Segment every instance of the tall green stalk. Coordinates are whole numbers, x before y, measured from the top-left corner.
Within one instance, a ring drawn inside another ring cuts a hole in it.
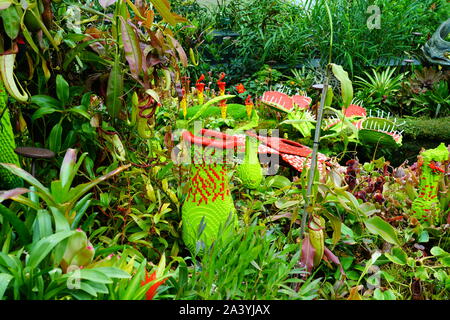
[[[329,79],[329,75],[332,56],[333,36],[333,26],[331,14],[327,1],[324,1],[328,16],[329,20],[330,28],[330,38],[329,55],[325,78],[321,96],[320,106],[319,107],[317,119],[311,159],[310,169],[308,179],[306,195],[305,204],[303,213],[302,218],[300,235],[301,239],[304,235],[305,229],[308,216],[308,209],[311,201],[312,187],[314,180],[315,173],[317,165],[317,156],[320,137],[320,132],[321,124],[323,116],[323,111],[325,103],[326,96],[328,91]],[[302,253],[302,245],[300,248],[300,260]]]

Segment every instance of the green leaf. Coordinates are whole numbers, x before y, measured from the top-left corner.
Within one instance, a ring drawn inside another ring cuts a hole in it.
[[[440,258],[439,257],[439,261],[443,266],[444,267],[450,267],[450,255],[446,255],[448,256],[444,256]]]
[[[81,105],[79,106],[73,107],[66,110],[72,113],[74,113],[82,116],[88,120],[92,119],[88,112],[86,112],[85,107]]]
[[[5,9],[0,11],[0,14],[2,18],[3,22],[4,29],[9,38],[14,39],[16,39],[19,33],[20,29],[20,17],[15,6],[9,6],[9,7]]]
[[[150,1],[156,9],[159,14],[161,15],[164,20],[173,26],[176,24],[176,20],[174,15],[170,10],[170,5],[168,1],[166,0],[150,0]]]
[[[95,271],[101,272],[105,275],[110,278],[124,279],[128,279],[132,277],[126,272],[121,269],[113,267],[99,267],[94,269],[97,270]]]
[[[343,108],[347,108],[350,104],[353,98],[353,89],[351,80],[349,78],[348,74],[342,67],[342,66],[334,64],[331,64],[333,73],[336,78],[340,81],[341,87],[341,91],[344,104]]]
[[[31,103],[35,104],[42,108],[43,107],[50,107],[56,109],[62,110],[62,106],[61,102],[54,98],[46,95],[35,95],[30,98]]]
[[[330,213],[326,211],[323,211],[324,215],[330,220],[333,230],[332,243],[334,247],[337,244],[341,238],[341,229],[342,223],[339,217],[337,217]]]
[[[429,241],[429,233],[425,230],[423,230],[420,234],[418,240],[419,243],[425,243]]]
[[[145,269],[147,262],[145,258],[140,265],[137,271],[129,283],[127,287],[127,289],[124,295],[121,299],[126,300],[130,300],[134,298],[136,298],[136,293],[139,289],[141,286],[141,281],[143,281],[145,277]]]
[[[4,293],[6,290],[9,284],[9,283],[13,278],[13,276],[9,274],[4,273],[0,273],[0,300],[3,300]]]
[[[55,112],[60,112],[60,110],[54,108],[49,106],[45,106],[41,107],[33,113],[31,120],[34,121],[46,115],[51,114]]]
[[[387,258],[392,262],[399,265],[406,265],[408,256],[407,255],[400,247],[394,247],[391,253],[385,253],[386,258]]]
[[[384,221],[384,220],[377,216],[376,216],[364,221],[364,223],[369,231],[370,232],[376,235],[377,235],[381,236],[384,240],[388,242],[396,245],[401,246],[401,244],[397,236],[396,230],[388,223]]]
[[[18,218],[16,214],[8,208],[1,204],[0,205],[0,216],[1,216],[7,221],[8,221],[18,234],[20,243],[23,245],[28,244],[31,240],[31,236],[29,231],[25,224],[22,220]]]
[[[60,100],[63,106],[67,106],[69,99],[69,94],[70,94],[69,90],[69,86],[67,82],[63,77],[62,75],[58,74],[56,77],[56,91],[58,99]]]
[[[117,118],[120,112],[122,107],[122,103],[121,98],[123,94],[123,73],[121,69],[120,60],[120,55],[116,53],[115,61],[109,76],[107,87],[106,105],[109,113],[112,118],[115,119]]]
[[[99,271],[96,270],[98,269],[82,269],[80,270],[79,271],[79,275],[80,279],[83,279],[88,280],[99,283],[108,284],[113,283],[113,281],[107,276],[103,273]]]
[[[59,232],[52,235],[44,238],[39,241],[32,247],[27,265],[31,268],[37,268],[44,258],[49,254],[51,250],[53,250],[56,245],[76,232],[77,231],[62,231],[64,232]]]
[[[446,251],[441,248],[437,246],[435,246],[431,248],[430,253],[434,256],[440,257],[438,256],[445,256],[450,254],[446,252]]]
[[[62,129],[61,123],[57,123],[52,129],[49,136],[48,141],[48,145],[49,149],[57,153],[59,152],[61,147]]]
[[[281,188],[287,187],[291,185],[291,181],[287,178],[283,176],[279,175],[275,175],[266,179],[266,186],[269,187],[282,189]]]

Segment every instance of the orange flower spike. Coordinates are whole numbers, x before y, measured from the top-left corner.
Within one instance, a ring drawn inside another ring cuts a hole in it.
[[[254,105],[251,99],[251,95],[248,95],[248,96],[245,101],[246,109],[248,117],[250,118],[252,111]]]
[[[245,92],[246,90],[243,84],[241,83],[237,85],[236,86],[237,92],[240,94]]]
[[[180,103],[180,107],[182,108],[184,118],[186,118],[187,112],[187,100],[185,92],[186,92],[184,88],[182,90],[182,98]]]
[[[203,74],[202,74],[198,80],[197,79],[196,86],[198,99],[198,103],[201,105],[203,104],[204,100],[204,93],[205,84],[202,82],[205,78]]]
[[[154,297],[159,286],[163,284],[167,279],[167,278],[160,281],[156,282],[150,287],[146,293],[146,300],[152,300]],[[147,272],[146,271],[145,280],[141,282],[141,286],[143,286],[148,283],[154,281],[156,278],[156,271],[155,270],[149,277]]]
[[[219,88],[220,94],[220,96],[223,96],[225,93],[225,88],[226,84],[223,80],[225,76],[225,74],[226,73],[222,72],[219,77],[217,84]],[[226,118],[227,110],[226,100],[222,100],[221,102],[220,100],[219,106],[221,110],[221,114],[223,119],[225,119]]]

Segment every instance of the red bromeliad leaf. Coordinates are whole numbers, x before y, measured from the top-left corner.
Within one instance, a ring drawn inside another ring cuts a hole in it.
[[[308,272],[311,272],[313,268],[314,260],[315,250],[311,243],[309,239],[309,235],[305,233],[305,237],[303,240],[302,247],[301,260],[300,262],[303,267],[305,267]]]
[[[262,102],[279,110],[285,112],[290,112],[294,105],[293,104],[293,99],[288,95],[280,92],[274,91],[265,91],[261,99]]]
[[[167,279],[166,277],[166,279],[159,281],[155,282],[149,289],[146,294],[146,300],[152,300],[156,293],[156,291],[160,285],[162,285]],[[149,276],[146,272],[145,279],[141,284],[142,286],[156,279],[156,271]]]
[[[355,116],[366,117],[367,113],[365,109],[366,108],[361,107],[357,105],[352,104],[347,108],[345,109],[344,113],[346,117],[353,117]]]
[[[302,109],[308,109],[309,106],[312,101],[312,99],[306,96],[294,95],[292,98],[293,103]]]

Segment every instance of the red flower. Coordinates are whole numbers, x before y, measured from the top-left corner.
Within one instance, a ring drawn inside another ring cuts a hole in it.
[[[198,79],[196,83],[196,87],[199,92],[203,92],[204,90],[205,84],[200,81],[203,81],[205,78],[203,74],[202,74],[199,79]]]
[[[146,300],[152,300],[156,293],[157,288],[167,280],[167,278],[161,281],[157,282],[156,282],[149,288],[146,294]],[[148,275],[147,271],[146,273],[145,280],[141,282],[141,286],[142,286],[156,279],[156,271],[149,276]]]
[[[243,84],[241,83],[237,85],[236,88],[239,94],[244,93],[246,90]]]
[[[225,76],[225,74],[226,73],[222,72],[219,77],[219,78],[217,82],[218,87],[220,91],[220,93],[222,96],[225,92],[225,88],[226,84],[223,80]]]

